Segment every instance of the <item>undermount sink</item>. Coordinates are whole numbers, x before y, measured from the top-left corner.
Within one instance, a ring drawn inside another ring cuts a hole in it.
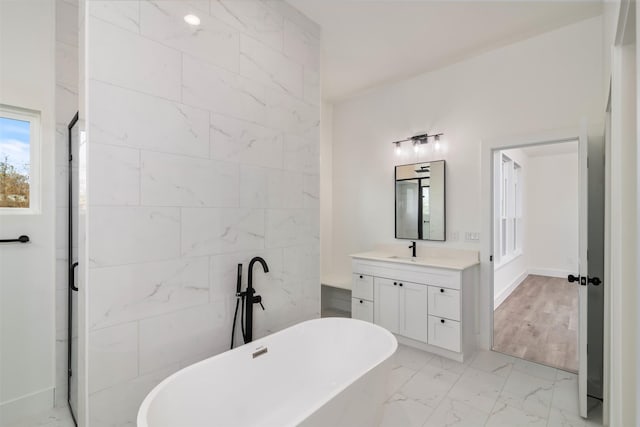
[[[412,257],[408,257],[402,256],[393,255],[388,257],[388,258],[393,259],[395,259],[407,261],[416,262],[417,258]]]

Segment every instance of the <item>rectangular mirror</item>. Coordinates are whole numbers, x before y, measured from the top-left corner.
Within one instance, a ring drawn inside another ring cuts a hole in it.
[[[405,165],[395,167],[395,237],[399,239],[432,240],[439,241],[445,241],[445,160]]]

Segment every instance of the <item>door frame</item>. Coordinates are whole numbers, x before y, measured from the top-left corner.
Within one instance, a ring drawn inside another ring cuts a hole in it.
[[[487,237],[481,240],[480,258],[482,283],[488,284],[480,288],[480,306],[478,311],[479,317],[477,324],[487,326],[479,331],[479,347],[486,350],[493,350],[493,341],[494,283],[494,262],[490,260],[493,255],[494,239],[494,194],[493,171],[494,153],[497,151],[534,146],[575,141],[580,139],[581,127],[564,129],[553,130],[521,135],[504,136],[482,140],[481,159],[482,180],[481,178],[482,235]],[[587,128],[585,121],[583,127]]]

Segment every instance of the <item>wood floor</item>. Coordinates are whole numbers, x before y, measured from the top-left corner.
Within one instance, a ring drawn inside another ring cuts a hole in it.
[[[533,275],[529,275],[523,282],[494,312],[494,350],[531,361],[577,373],[578,367],[577,347],[578,343],[578,288],[564,279]]]

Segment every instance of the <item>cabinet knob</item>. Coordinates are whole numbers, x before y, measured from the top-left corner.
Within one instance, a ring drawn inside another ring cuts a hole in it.
[[[361,305],[363,302],[363,300],[360,300]]]
[[[443,319],[441,319],[441,323],[445,323],[445,320]]]
[[[399,283],[399,287],[400,285],[402,288],[403,284],[404,283]]]
[[[393,285],[396,286],[397,284],[397,282],[393,282]]]
[[[441,288],[440,291],[442,293],[446,292],[444,290],[444,289]]]
[[[363,275],[359,275],[359,278],[362,279],[363,279]]]

